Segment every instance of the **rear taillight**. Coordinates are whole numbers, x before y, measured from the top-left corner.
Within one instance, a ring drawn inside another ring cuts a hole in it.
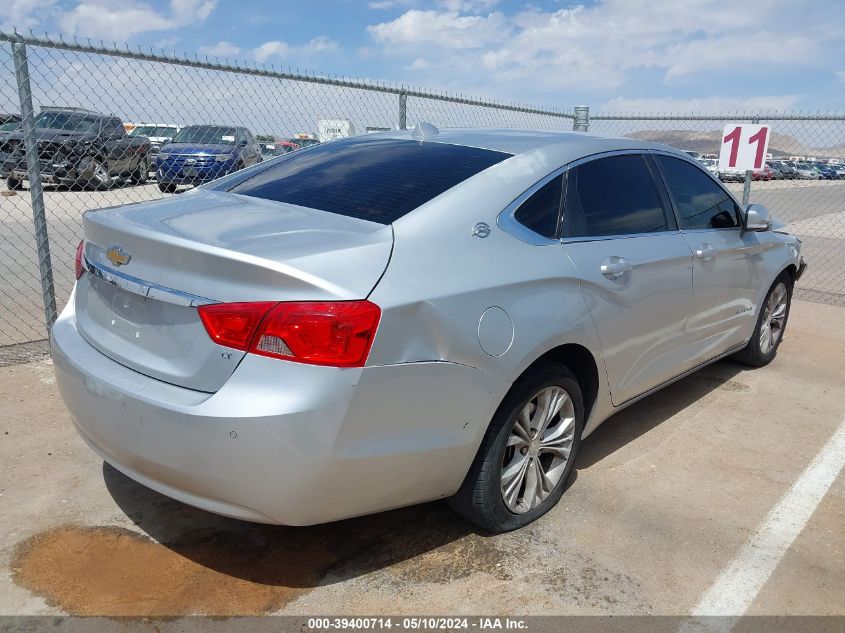
[[[220,344],[260,355],[305,363],[341,367],[360,367],[365,364],[374,338],[380,317],[380,307],[366,300],[338,302],[305,302],[213,304],[199,307],[200,317],[211,338]]]
[[[277,302],[246,302],[244,303],[225,303],[202,306],[198,308],[199,315],[210,337],[218,344],[244,351],[248,350],[260,322],[270,309],[275,306]]]
[[[77,280],[84,274],[85,270],[84,261],[83,263],[84,255],[84,240],[81,240],[76,250],[75,257],[75,276]]]

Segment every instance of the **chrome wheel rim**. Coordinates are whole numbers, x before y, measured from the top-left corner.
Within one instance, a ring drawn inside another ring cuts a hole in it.
[[[781,281],[773,289],[765,303],[759,338],[760,351],[765,355],[770,353],[782,336],[787,312],[788,292],[785,284]]]
[[[510,431],[504,453],[501,472],[501,493],[506,506],[511,512],[522,514],[534,509],[544,502],[560,482],[566,469],[574,439],[575,425],[574,403],[566,390],[557,385],[542,389],[526,402],[516,419]]]
[[[93,164],[94,177],[101,183],[107,182],[108,178],[108,173],[103,165],[96,160]]]

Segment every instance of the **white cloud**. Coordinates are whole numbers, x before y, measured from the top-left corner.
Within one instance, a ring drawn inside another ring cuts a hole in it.
[[[409,62],[425,55],[429,75],[480,87],[498,84],[512,90],[528,85],[534,93],[551,88],[573,88],[583,91],[616,89],[627,84],[636,72],[658,72],[666,83],[677,83],[704,71],[727,71],[729,81],[738,76],[759,75],[804,67],[823,68],[830,49],[845,40],[845,12],[832,12],[809,0],[745,0],[726,11],[722,0],[680,0],[660,3],[649,0],[601,0],[552,11],[530,8],[510,16],[497,12],[467,15],[465,10],[485,11],[491,4],[485,0],[441,0],[446,10],[409,10],[392,20],[369,26],[367,31],[387,56],[406,56]],[[471,54],[456,56],[454,50],[468,50]]]
[[[484,12],[499,4],[500,0],[438,0],[438,4],[450,11],[467,12]]]
[[[319,36],[300,46],[294,46],[282,41],[277,40],[266,42],[258,47],[252,52],[257,61],[262,63],[266,62],[272,58],[286,58],[296,55],[308,55],[318,53],[323,53],[338,50],[339,46],[335,41],[325,36]]]
[[[485,17],[479,16],[464,16],[455,11],[442,12],[432,11],[411,10],[392,21],[366,27],[369,33],[382,45],[411,47],[435,45],[450,49],[470,49],[492,45],[507,38],[510,30],[507,19],[502,13],[492,13]]]
[[[36,28],[44,19],[55,12],[55,0],[7,0],[0,4],[0,30],[10,31],[14,28],[21,30]]]
[[[234,57],[241,53],[241,48],[227,41],[221,41],[211,46],[199,46],[198,51],[199,55],[204,55],[218,57]]]
[[[126,40],[139,33],[170,30],[202,22],[210,15],[216,4],[216,0],[170,0],[168,10],[160,11],[147,4],[135,1],[117,0],[83,0],[72,9],[59,16],[58,23],[64,33],[86,37]]]

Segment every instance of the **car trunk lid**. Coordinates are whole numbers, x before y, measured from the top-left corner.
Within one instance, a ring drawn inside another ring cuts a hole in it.
[[[118,362],[157,379],[200,391],[215,392],[225,383],[245,353],[212,342],[198,317],[197,306],[206,303],[252,301],[330,301],[364,299],[377,283],[389,261],[392,245],[392,227],[316,210],[227,193],[199,190],[154,202],[85,213],[85,255],[89,272],[80,279],[76,292],[76,314],[80,332],[96,349]]]

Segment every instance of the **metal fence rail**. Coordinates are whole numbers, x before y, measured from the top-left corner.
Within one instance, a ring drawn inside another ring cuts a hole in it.
[[[307,74],[272,67],[107,46],[101,43],[0,33],[0,114],[22,115],[22,132],[0,132],[0,168],[16,164],[0,187],[0,229],[2,233],[0,284],[0,365],[18,351],[25,355],[34,342],[44,342],[47,327],[66,301],[74,282],[73,257],[82,232],[83,211],[174,195],[155,171],[156,142],[142,150],[124,138],[120,143],[101,133],[96,142],[83,139],[92,119],[138,124],[218,125],[284,140],[301,133],[318,134],[320,121],[340,121],[349,126],[344,133],[412,127],[423,120],[442,127],[504,127],[562,131],[575,130],[664,141],[681,148],[705,152],[716,151],[723,121],[771,121],[776,135],[769,147],[800,155],[814,150],[819,156],[845,158],[845,118],[841,115],[764,114],[662,115],[590,114],[589,108],[555,109],[499,102],[366,80]],[[845,306],[845,182],[841,181],[778,181],[753,183],[752,199],[764,203],[804,240],[811,268],[801,285],[802,296]],[[62,113],[76,107],[76,118],[52,117],[49,139],[38,117],[55,110]],[[108,150],[106,141],[123,150]]]

